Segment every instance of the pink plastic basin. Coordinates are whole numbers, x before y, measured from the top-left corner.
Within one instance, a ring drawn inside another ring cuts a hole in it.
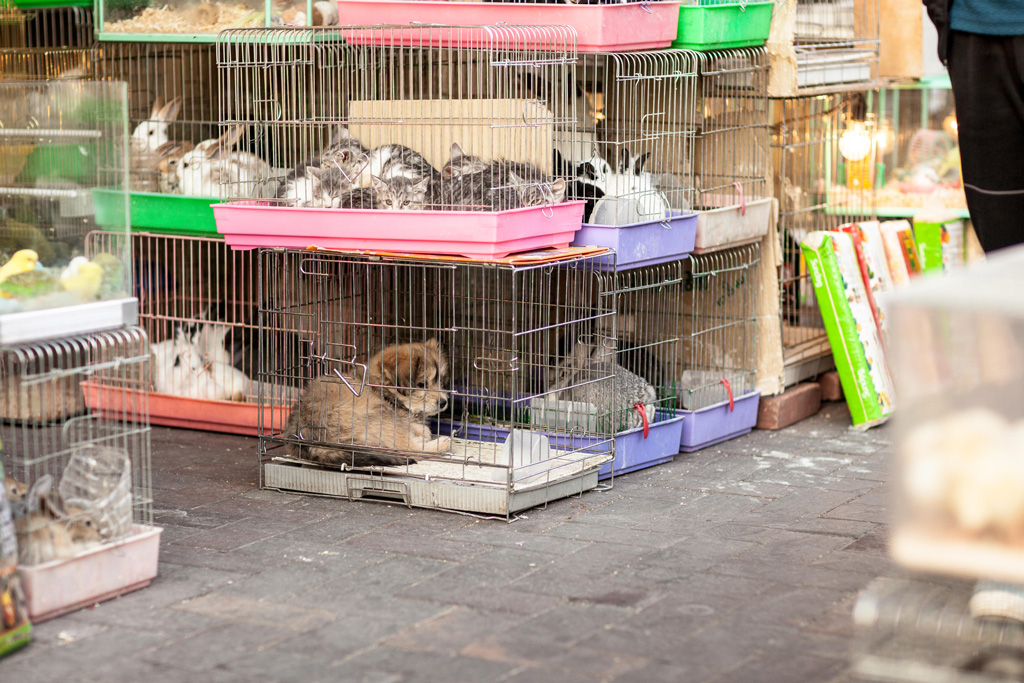
[[[244,250],[261,247],[304,248],[314,245],[321,248],[355,251],[363,250],[464,256],[470,258],[502,258],[513,253],[551,247],[560,248],[568,246],[581,226],[584,201],[572,201],[548,207],[533,207],[496,212],[440,211],[392,211],[306,208],[271,206],[255,200],[217,204],[213,208],[218,230],[233,249]]]
[[[460,2],[428,0],[339,0],[340,24],[344,26],[404,25],[409,23],[484,26],[502,24],[528,26],[557,25],[569,26],[576,30],[579,52],[629,51],[667,48],[676,39],[681,2],[661,2],[602,5]],[[414,29],[406,32],[398,31],[388,34],[388,44],[397,45],[462,48],[501,47],[501,41],[493,39],[486,30],[476,31],[459,30],[445,31]],[[537,38],[543,42],[550,42],[550,36],[540,31]]]

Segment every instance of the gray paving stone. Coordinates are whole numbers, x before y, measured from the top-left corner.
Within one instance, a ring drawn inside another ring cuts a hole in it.
[[[295,632],[249,623],[227,623],[164,645],[143,655],[146,661],[201,672],[219,668],[250,655],[254,652],[297,637]]]
[[[455,681],[496,681],[517,667],[510,663],[474,657],[456,657],[424,652],[411,652],[389,647],[376,647],[346,659],[342,668],[346,676],[354,674],[361,675],[365,672],[390,674],[400,676],[399,680],[429,683],[451,683]]]

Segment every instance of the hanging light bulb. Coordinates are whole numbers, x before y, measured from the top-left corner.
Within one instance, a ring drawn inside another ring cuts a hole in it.
[[[944,118],[942,125],[943,131],[948,135],[955,140],[958,139],[958,124],[955,113],[954,111]]]
[[[847,128],[841,136],[839,142],[839,151],[847,161],[859,161],[865,159],[871,152],[872,141],[866,125],[861,121],[854,121]]]

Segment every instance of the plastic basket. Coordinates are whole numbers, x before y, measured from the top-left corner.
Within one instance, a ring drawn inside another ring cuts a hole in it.
[[[757,2],[753,3],[703,4],[680,7],[677,37],[671,47],[704,51],[764,45],[769,35],[774,2]]]
[[[100,537],[106,541],[121,538],[132,532],[132,484],[130,459],[123,450],[106,446],[91,444],[76,449],[64,470],[58,489],[67,508],[78,507],[95,516]]]

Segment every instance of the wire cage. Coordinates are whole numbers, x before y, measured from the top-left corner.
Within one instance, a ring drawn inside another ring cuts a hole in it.
[[[215,42],[218,33],[226,29],[268,26],[300,27],[309,25],[330,26],[338,23],[338,8],[332,3],[322,0],[246,0],[242,2],[229,2],[225,0],[198,0],[168,4],[152,4],[144,0],[123,1],[101,0],[96,4],[99,25],[98,38],[103,41],[160,42],[170,41],[188,43]]]
[[[939,680],[960,683],[995,683],[1024,678],[1024,626],[1016,619],[997,618],[979,619],[972,614],[974,583],[936,577],[900,577],[876,579],[858,597],[853,613],[855,632],[851,667],[860,680],[890,683],[928,683]]]
[[[579,224],[580,205],[565,202],[565,181],[551,177],[554,133],[575,125],[575,98],[571,96],[576,54],[572,32],[562,27],[523,27],[375,26],[301,31],[274,29],[222,32],[217,46],[221,99],[221,146],[239,145],[226,159],[214,150],[194,150],[178,167],[183,174],[199,166],[204,190],[235,199],[262,197],[259,203],[245,201],[214,207],[219,229],[234,247],[318,245],[339,248],[389,247],[393,250],[448,253],[432,228],[477,233],[500,222],[516,236],[558,236],[530,247],[566,245]],[[339,212],[353,212],[344,223],[338,220]],[[395,211],[415,211],[415,218],[398,215]],[[415,222],[424,229],[409,232]]]
[[[953,96],[948,76],[944,76],[879,90],[869,107],[875,111],[877,124],[876,136],[878,169],[876,173],[879,187],[876,193],[877,215],[881,218],[910,218],[924,206],[938,206],[956,211],[965,219],[968,215],[960,173],[957,121]]]
[[[0,49],[21,48],[35,49],[50,48],[87,47],[93,42],[93,14],[90,8],[69,6],[40,8],[17,8],[13,2],[5,2],[0,7],[0,15],[3,19],[0,23]]]
[[[140,233],[132,234],[133,269],[133,294],[138,300],[138,324],[148,333],[152,354],[150,381],[144,388],[149,394],[152,424],[257,436],[258,315],[257,256],[256,251],[232,251],[221,239]],[[108,251],[116,238],[98,231],[90,235],[89,251]]]
[[[875,140],[873,123],[867,115],[864,93],[839,94],[772,100],[772,144],[775,194],[779,202],[778,230],[781,250],[779,280],[781,334],[786,386],[829,369],[831,362],[831,353],[808,269],[802,258],[800,244],[810,231],[834,229],[845,223],[872,217],[874,209]]]
[[[693,146],[696,98],[696,56],[686,50],[663,50],[658,52],[581,54],[576,67],[575,102],[576,121],[555,134],[555,173],[566,180],[566,198],[585,201],[583,223],[604,226],[632,226],[644,223],[669,223],[690,209],[693,199]],[[546,94],[549,100],[563,96],[560,91]]]
[[[150,359],[145,332],[138,328],[126,328],[88,335],[0,348],[1,404],[5,420],[0,425],[8,497],[15,503],[20,563],[33,565],[71,557],[101,543],[116,542],[136,532],[136,525],[153,525],[149,419],[145,396],[131,390],[141,385]],[[111,389],[110,400],[85,408],[77,403],[81,386],[103,385]]]
[[[614,292],[605,291],[596,256],[584,253],[558,262],[483,263],[274,250],[261,251],[261,405],[280,405],[279,387],[302,385],[302,396],[290,415],[264,411],[260,430],[261,486],[341,497],[397,499],[409,505],[508,517],[520,510],[595,487],[598,467],[612,458],[614,422],[632,408],[619,404],[614,383]]]
[[[698,123],[694,161],[695,193],[694,208],[699,211],[695,247],[697,252],[737,245],[758,239],[767,233],[771,209],[771,162],[767,92],[768,80],[768,57],[764,48],[744,48],[698,53]]]
[[[793,39],[796,61],[798,87],[802,92],[817,89],[824,91],[845,84],[866,84],[877,80],[880,49],[880,17],[881,9],[879,0],[796,0]]]
[[[755,384],[757,364],[756,321],[761,244],[756,243],[693,256],[683,263],[684,288],[680,336],[681,342],[676,348],[679,358],[679,379],[674,392],[684,419],[681,446],[683,451],[692,451],[749,432],[755,424],[759,397]]]
[[[125,85],[59,79],[27,82],[0,81],[0,265],[0,343],[12,343],[123,326],[130,318],[131,307],[127,297],[127,243],[101,254],[86,254],[86,235],[100,224],[93,201],[94,187],[124,187],[127,180]],[[118,215],[106,222],[109,230],[127,234],[127,205],[121,204]],[[56,316],[41,314],[42,309],[83,305]]]
[[[124,81],[128,87],[130,183],[133,227],[137,230],[157,230],[163,232],[215,235],[216,229],[210,204],[216,200],[217,193],[200,192],[198,172],[183,180],[177,169],[184,156],[195,148],[210,144],[219,137],[217,77],[215,45],[200,43],[145,42],[99,42],[93,49],[94,77],[100,80]],[[125,201],[122,193],[112,188],[96,194],[96,201],[103,207]]]
[[[682,416],[677,412],[676,385],[680,373],[678,347],[681,341],[678,308],[683,292],[684,261],[672,260],[660,264],[610,271],[603,276],[602,290],[615,293],[616,317],[603,321],[602,335],[607,339],[606,345],[614,358],[613,370],[616,400],[613,426],[615,430],[615,460],[601,468],[601,479],[670,461],[679,450]]]
[[[91,54],[89,48],[0,48],[0,81],[65,80],[75,80],[87,78],[92,72],[91,63]]]

